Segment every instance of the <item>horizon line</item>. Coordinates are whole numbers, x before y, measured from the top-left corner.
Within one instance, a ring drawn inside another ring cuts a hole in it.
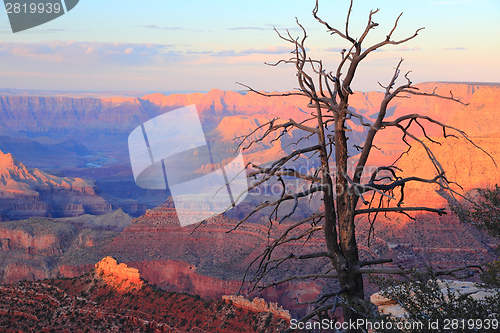
[[[138,98],[157,93],[167,96],[175,94],[190,94],[197,93],[208,94],[210,91],[217,90],[228,92],[234,92],[244,95],[250,91],[244,90],[224,90],[216,88],[213,88],[209,90],[182,90],[174,91],[168,90],[164,91],[142,90],[93,90],[79,89],[75,90],[37,89],[12,88],[4,87],[0,89],[0,96],[3,97],[18,96],[41,97],[56,97],[79,98],[104,98],[119,97]],[[451,84],[472,85],[495,86],[500,86],[500,82],[482,81],[425,81],[414,84],[417,85],[421,84],[438,83]],[[358,91],[354,91],[363,93],[374,92],[382,92],[382,90]],[[261,91],[267,93],[276,92],[278,91]],[[66,95],[71,95],[71,93],[78,96],[63,96]]]

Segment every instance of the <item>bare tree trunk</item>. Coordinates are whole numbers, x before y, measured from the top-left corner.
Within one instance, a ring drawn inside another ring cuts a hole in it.
[[[336,183],[339,241],[342,254],[345,258],[345,263],[344,267],[337,267],[338,279],[341,288],[348,288],[344,296],[352,304],[364,299],[364,291],[362,275],[358,272],[359,264],[359,260],[358,247],[355,235],[354,212],[355,210],[353,198],[354,194],[350,187],[347,179],[348,173],[348,155],[347,138],[345,134],[345,123],[346,111],[335,112],[335,141]],[[355,321],[361,317],[346,305],[343,309],[344,320],[349,321]]]
[[[355,235],[354,212],[355,210],[353,192],[349,187],[349,183],[347,179],[348,165],[348,148],[347,143],[348,139],[345,134],[345,118],[347,113],[343,111],[334,113],[335,135],[335,190],[332,188],[333,184],[329,165],[322,113],[318,103],[316,110],[319,128],[319,144],[322,148],[320,154],[323,173],[323,183],[329,190],[325,191],[323,197],[325,209],[325,238],[330,259],[337,272],[340,288],[347,290],[343,295],[349,303],[354,304],[364,299],[363,275],[359,273],[359,259],[358,248]],[[349,321],[355,321],[362,317],[346,305],[343,312],[344,320]],[[335,211],[335,201],[337,207]]]

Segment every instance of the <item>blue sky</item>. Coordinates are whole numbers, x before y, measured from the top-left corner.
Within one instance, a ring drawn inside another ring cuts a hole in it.
[[[15,34],[11,32],[5,11],[0,11],[0,88],[63,90],[207,91],[213,88],[228,90],[242,89],[234,82],[243,82],[261,90],[290,90],[296,87],[293,69],[286,66],[278,68],[265,66],[263,61],[272,62],[289,56],[290,47],[275,35],[272,25],[282,31],[288,28],[293,35],[299,35],[295,22],[295,16],[308,29],[310,56],[323,60],[333,70],[339,57],[338,50],[347,46],[338,36],[331,36],[311,16],[314,0],[296,1],[275,0],[271,1],[170,1],[82,0],[75,8],[64,16],[41,26]],[[500,81],[500,0],[398,0],[359,0],[354,3],[351,26],[351,35],[356,35],[364,29],[370,9],[381,8],[373,20],[381,25],[372,32],[368,43],[383,40],[398,14],[404,12],[394,38],[403,38],[412,34],[417,28],[426,27],[417,38],[404,45],[390,46],[380,52],[374,52],[361,67],[353,89],[366,91],[378,89],[377,81],[385,82],[390,79],[394,67],[401,56],[405,59],[403,70],[412,70],[413,82],[430,81]],[[332,25],[340,28],[344,26],[349,0],[321,0],[319,15]]]

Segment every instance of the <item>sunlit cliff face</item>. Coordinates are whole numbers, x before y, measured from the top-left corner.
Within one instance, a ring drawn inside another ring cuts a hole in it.
[[[129,267],[123,263],[118,264],[116,260],[108,256],[103,259],[95,265],[95,276],[103,280],[105,283],[119,291],[123,292],[141,288],[145,284],[142,280],[138,269]]]

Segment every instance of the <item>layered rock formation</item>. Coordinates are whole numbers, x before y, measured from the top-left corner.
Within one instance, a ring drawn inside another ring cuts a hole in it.
[[[224,300],[230,302],[236,306],[245,309],[260,312],[268,312],[278,317],[280,317],[290,322],[291,317],[289,311],[285,310],[280,306],[275,303],[268,303],[263,299],[259,298],[255,298],[252,300],[247,299],[241,295],[237,296],[231,295],[227,296],[225,295],[221,298]]]
[[[101,214],[111,211],[113,207],[96,193],[95,185],[91,182],[78,178],[59,177],[51,175],[38,169],[29,169],[9,153],[0,152],[0,211],[3,216],[9,219],[20,219],[35,216],[52,216],[57,217],[82,215],[86,213]]]
[[[267,226],[258,224],[248,224],[230,233],[225,233],[236,225],[236,221],[221,217],[214,218],[203,227],[193,232],[194,226],[181,228],[178,224],[174,208],[157,208],[138,218],[105,248],[105,252],[132,267],[138,268],[147,280],[166,290],[194,293],[208,299],[219,299],[223,296],[237,293],[241,286],[241,280],[247,266],[263,248],[267,241]],[[306,307],[297,305],[297,300],[300,302],[313,300],[323,288],[320,281],[309,281],[292,284],[287,283],[250,295],[262,297],[268,301],[277,302],[293,313],[302,313]],[[288,271],[272,277],[280,278],[303,269],[320,269],[324,263],[318,263],[298,268],[291,265],[285,265]],[[277,255],[293,252],[300,252],[301,242],[292,242],[277,253]],[[321,240],[314,236],[310,243],[312,251],[321,249]],[[247,293],[251,285],[244,285],[243,292]],[[81,260],[72,262],[73,265],[83,264]],[[285,226],[274,232],[284,231]]]
[[[145,284],[141,279],[138,269],[128,267],[126,264],[122,263],[118,264],[116,260],[109,256],[104,258],[99,262],[95,264],[94,275],[104,281],[109,286],[121,292],[129,291],[142,288],[141,287]]]
[[[288,97],[267,98],[254,93],[243,94],[213,90],[205,94],[200,93],[164,95],[158,93],[136,98],[88,98],[5,96],[0,98],[0,122],[6,126],[0,132],[5,136],[0,138],[0,146],[10,152],[20,152],[29,148],[30,152],[22,156],[23,162],[32,167],[41,167],[58,171],[77,177],[84,175],[100,181],[106,194],[117,199],[108,201],[130,213],[144,211],[143,203],[151,208],[161,202],[154,199],[154,194],[136,189],[129,164],[127,145],[128,134],[141,123],[170,110],[190,104],[196,104],[205,131],[210,142],[225,142],[216,149],[234,148],[233,139],[276,117],[286,122],[290,117],[300,122],[308,117],[311,110],[307,108],[308,99],[296,96]],[[497,135],[499,128],[495,129],[499,86],[494,84],[429,82],[416,85],[421,91],[441,93],[448,96],[450,90],[468,106],[442,99],[419,97],[394,100],[388,111],[391,118],[410,113],[420,113],[465,129],[471,135]],[[299,146],[289,144],[299,139],[299,132],[291,130],[278,140],[272,141],[274,137],[257,144],[245,152],[246,159],[264,163],[310,142],[303,140]],[[401,141],[401,133],[386,128],[377,136],[375,144],[384,150],[380,153],[375,152],[369,162],[373,165],[392,161],[406,148]],[[373,122],[383,94],[378,92],[363,93],[355,92],[350,99],[350,107],[364,117],[366,121]],[[354,119],[346,124],[352,131],[350,135],[350,153],[354,155],[358,153],[354,146],[360,144],[367,129]],[[441,134],[440,126],[430,125],[426,131],[431,136]],[[313,167],[308,159],[298,159],[296,163],[309,169]],[[44,211],[44,206],[30,206],[35,210]]]
[[[194,231],[194,227],[180,228],[177,224],[174,209],[158,208],[137,219],[111,243],[109,249],[113,256],[140,270],[148,280],[168,290],[192,292],[211,298],[217,298],[224,294],[235,294],[240,288],[240,281],[248,264],[263,250],[264,246],[290,224],[275,225],[275,230],[268,236],[268,226],[257,224],[244,224],[234,231],[226,233],[235,226],[236,221],[220,218],[212,221]],[[368,247],[367,239],[369,224],[360,220],[358,226],[361,260],[369,260],[381,258],[393,258],[395,266],[422,267],[428,266],[451,267],[487,262],[495,259],[495,240],[473,227],[462,223],[452,216],[437,217],[430,214],[421,214],[413,221],[392,216],[388,219],[381,218],[376,222],[374,235]],[[264,290],[260,296],[268,301],[277,302],[295,314],[305,310],[295,303],[314,300],[325,286],[319,279],[292,284],[288,283]],[[275,281],[293,275],[325,271],[328,266],[326,261],[311,261],[301,261],[300,265],[282,264],[282,270],[273,272],[269,279]],[[294,254],[321,252],[324,246],[320,235],[311,238],[306,248],[301,242],[292,242],[275,253],[276,257]],[[306,226],[295,233],[307,230]]]
[[[120,223],[130,223],[131,217],[121,211],[118,211],[99,216],[93,216],[87,215],[79,217],[54,219],[44,218],[33,218],[26,220],[4,222],[0,224],[0,255],[2,259],[0,267],[0,283],[10,283],[22,280],[31,280],[64,276],[78,276],[93,266],[92,261],[96,261],[104,256],[101,252],[104,245],[109,243],[123,228],[117,229],[117,218],[124,221]],[[82,265],[75,266],[66,264],[67,259],[76,257],[85,259]]]
[[[78,192],[83,194],[94,195],[95,193],[92,183],[79,178],[58,177],[54,176],[35,168],[30,170],[24,166],[24,164],[19,161],[9,153],[0,152],[0,190],[4,196],[19,194],[36,195],[36,189],[56,190],[61,189]]]
[[[427,143],[445,172],[448,180],[453,183],[450,187],[459,193],[464,194],[473,189],[486,187],[491,188],[496,184],[500,184],[500,173],[498,168],[500,164],[500,136],[498,137],[472,137],[473,143],[482,148],[480,149],[463,139],[450,138],[446,140],[435,138],[441,144]],[[414,176],[430,180],[438,174],[423,147],[417,145],[398,162],[398,167],[403,170],[402,177]],[[445,193],[439,190],[439,186],[415,182],[409,184],[405,189],[409,194],[405,199],[405,205],[419,206],[426,204],[443,207],[449,198]]]

